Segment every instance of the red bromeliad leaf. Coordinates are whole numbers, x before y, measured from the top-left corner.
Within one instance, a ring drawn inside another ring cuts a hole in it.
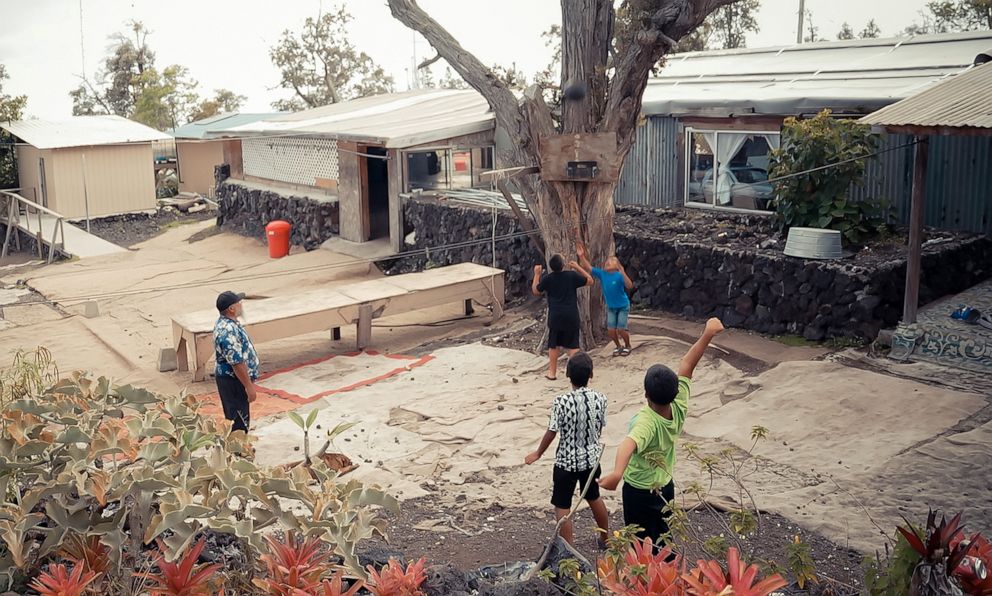
[[[927,551],[922,539],[915,532],[910,525],[909,529],[902,527],[897,527],[897,531],[904,537],[909,545],[919,554],[925,558]]]
[[[223,565],[217,564],[204,564],[197,567],[196,563],[205,545],[206,540],[202,539],[182,556],[178,562],[167,562],[163,554],[158,556],[156,563],[159,570],[159,574],[141,573],[133,574],[152,583],[149,587],[149,593],[153,596],[211,596],[214,588],[211,581],[212,577]],[[159,549],[165,551],[164,545],[159,541]]]
[[[48,571],[39,575],[31,582],[30,587],[42,596],[82,596],[89,585],[96,580],[99,574],[85,569],[84,565],[76,564],[71,574],[67,570],[66,565],[54,564],[49,566]]]

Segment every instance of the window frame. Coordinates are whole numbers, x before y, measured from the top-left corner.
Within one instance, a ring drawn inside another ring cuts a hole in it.
[[[421,188],[422,192],[433,192],[451,190],[462,190],[486,188],[487,185],[479,186],[475,185],[476,172],[492,171],[492,169],[486,170],[481,170],[476,163],[473,153],[477,150],[483,151],[488,150],[491,154],[493,164],[495,167],[496,151],[495,143],[487,145],[473,145],[469,146],[457,145],[448,145],[432,147],[425,147],[401,151],[401,157],[403,164],[403,192],[408,193],[414,192],[409,175],[408,156],[412,154],[438,152],[442,153],[442,161],[444,169],[444,186],[437,188]],[[469,176],[470,184],[467,188],[463,187],[452,188],[452,172],[454,165],[454,153],[468,153],[469,159]]]
[[[781,139],[781,130],[753,129],[704,128],[693,126],[685,126],[683,132],[683,141],[684,149],[682,175],[685,182],[683,186],[683,206],[690,208],[742,214],[769,216],[774,215],[774,211],[755,210],[729,206],[723,206],[715,204],[716,194],[716,179],[714,175],[714,203],[709,203],[689,200],[690,185],[691,179],[690,174],[692,151],[693,151],[692,134],[715,133],[715,146],[711,147],[714,162],[713,169],[717,168],[719,164],[717,159],[720,135],[725,134],[776,135]]]

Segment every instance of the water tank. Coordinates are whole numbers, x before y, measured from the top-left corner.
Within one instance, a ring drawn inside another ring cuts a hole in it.
[[[840,231],[812,228],[794,227],[790,228],[784,252],[788,256],[812,259],[837,259],[842,257],[841,244],[841,235]]]

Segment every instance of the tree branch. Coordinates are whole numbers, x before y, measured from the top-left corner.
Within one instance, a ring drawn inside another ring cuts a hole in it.
[[[421,8],[415,0],[387,0],[392,16],[412,30],[419,32],[462,78],[485,98],[495,113],[498,119],[504,122],[511,131],[519,129],[519,112],[516,98],[507,86],[501,81],[476,57],[462,47],[454,37]]]
[[[436,52],[435,56],[429,59],[422,61],[417,67],[418,70],[424,69],[437,62],[441,59],[441,54]]]

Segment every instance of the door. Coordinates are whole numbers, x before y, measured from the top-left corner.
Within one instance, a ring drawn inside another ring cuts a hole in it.
[[[40,177],[39,178],[41,190],[41,197],[40,197],[42,206],[48,207],[47,187],[45,163],[45,158],[39,158]]]
[[[365,152],[369,156],[364,158],[366,170],[366,190],[368,194],[368,200],[362,203],[367,206],[368,211],[363,216],[369,224],[366,236],[367,241],[389,236],[389,198],[388,177],[386,156],[388,151],[382,147],[366,147]]]

